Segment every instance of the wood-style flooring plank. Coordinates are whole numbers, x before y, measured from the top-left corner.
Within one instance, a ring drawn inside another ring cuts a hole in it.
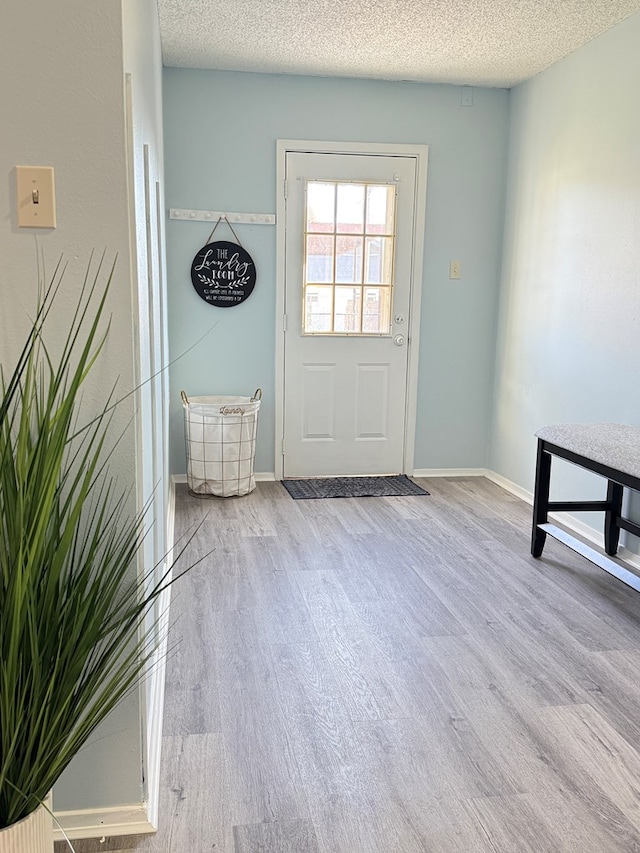
[[[366,563],[337,572],[340,580],[351,601],[371,600],[372,594],[368,590],[375,590],[377,600],[385,602],[388,608],[398,615],[413,634],[419,637],[458,634],[464,634],[466,629],[463,625],[424,580],[404,558],[396,543],[388,537],[377,536],[370,538],[370,545],[375,555]]]
[[[275,644],[295,642],[308,642],[314,638],[315,630],[311,615],[295,578],[295,573],[283,566],[279,557],[281,551],[274,540],[264,541],[256,538],[246,541],[244,545],[247,559],[247,575],[253,592],[255,604],[256,628],[260,636],[266,643]]]
[[[481,763],[467,744],[461,745],[457,734],[452,735],[451,729],[459,726],[461,720],[446,716],[428,707],[422,717],[357,724],[358,737],[368,757],[372,771],[376,771],[384,779],[392,798],[401,802],[413,800],[417,795],[446,800],[484,795],[495,795],[500,792],[484,778],[479,783],[474,763]]]
[[[247,824],[308,817],[308,809],[298,763],[288,735],[275,684],[275,673],[269,656],[264,654],[256,627],[254,611],[217,612],[211,626],[211,640],[215,648],[220,684],[221,732],[229,769],[227,790],[237,817],[234,824]]]
[[[234,853],[290,853],[318,853],[318,846],[314,828],[310,820],[298,820],[270,823],[263,823],[244,826],[235,826],[233,830],[234,844]]]
[[[465,802],[469,815],[479,823],[492,851],[496,853],[578,853],[638,853],[640,839],[621,813],[606,807],[604,813],[586,807],[583,801],[562,787],[553,791],[494,798],[478,798]]]
[[[205,561],[196,567],[176,585],[172,598],[171,613],[171,632],[166,667],[165,690],[164,734],[168,736],[220,732],[220,710],[215,656],[213,652],[210,635],[210,608],[208,600],[206,573],[211,571],[209,563]]]
[[[320,648],[332,677],[337,683],[351,719],[377,719],[404,716],[406,712],[403,692],[398,690],[397,680],[390,676],[391,668],[386,653],[370,641],[370,637],[333,572],[310,571],[296,576],[296,582],[301,590],[315,628]]]
[[[331,670],[317,645],[297,645],[277,646],[272,651],[280,705],[288,737],[300,772],[301,782],[309,803],[344,801],[357,810],[366,806],[368,787],[365,758],[346,704],[336,686]]]
[[[258,493],[254,492],[244,496],[224,498],[206,495],[198,496],[189,495],[185,486],[179,488],[182,507],[188,502],[189,510],[193,511],[193,502],[200,503],[199,516],[214,520],[208,527],[208,533],[211,539],[224,542],[230,537],[265,536],[275,535],[276,529],[269,514],[265,511],[266,504]]]
[[[561,750],[567,761],[575,770],[575,778],[586,780],[597,787],[607,800],[614,803],[636,830],[640,832],[640,752],[619,734],[603,715],[589,705],[549,708],[544,710],[539,717],[546,727],[546,733],[557,751]]]
[[[188,851],[192,853],[233,853],[232,824],[236,813],[229,784],[230,774],[229,760],[220,734],[198,734],[188,736],[165,738],[163,744],[163,784],[161,788],[158,833],[154,836],[147,836],[135,846],[136,853],[152,851]]]
[[[540,705],[516,672],[505,669],[502,661],[486,654],[483,645],[474,638],[435,638],[428,642],[450,693],[451,713],[452,721],[459,717],[467,721],[491,757],[489,767],[499,767],[505,785],[504,794],[530,792],[546,786],[562,785],[564,778],[560,768],[556,766],[552,755],[525,711]]]
[[[626,658],[622,652],[588,652],[570,633],[551,629],[548,620],[532,615],[531,620],[523,620],[523,631],[527,634],[533,634],[536,643],[541,644],[556,669],[565,670],[567,678],[579,684],[586,701],[603,714],[616,729],[632,743],[640,743],[640,718],[637,711],[636,679],[629,672],[625,664]],[[575,697],[580,700],[580,692]]]
[[[521,614],[507,613],[500,622],[493,621],[489,624],[474,631],[471,645],[478,661],[482,660],[496,673],[503,695],[509,695],[515,704],[554,705],[586,701],[589,687],[595,688],[595,684],[583,681],[549,652],[545,643],[540,642],[534,631],[528,637],[524,628],[531,622]],[[452,652],[456,663],[461,660],[456,654],[461,648],[459,644],[433,641],[430,645],[441,649],[441,653]],[[533,622],[537,616],[543,621],[544,615],[535,607],[532,613],[527,615]],[[487,683],[492,684],[491,675],[487,673]],[[446,663],[451,663],[451,656]]]

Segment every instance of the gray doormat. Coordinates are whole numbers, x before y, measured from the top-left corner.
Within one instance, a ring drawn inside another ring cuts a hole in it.
[[[405,475],[389,476],[345,477],[283,480],[282,484],[294,500],[333,498],[426,495],[430,494],[411,480]]]

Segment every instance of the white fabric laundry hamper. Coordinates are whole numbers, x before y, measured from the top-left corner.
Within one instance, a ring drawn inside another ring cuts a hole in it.
[[[255,489],[254,466],[258,416],[262,394],[258,388],[253,397],[239,396],[214,396],[188,397],[185,392],[181,392],[184,414],[188,488],[193,494],[225,497],[245,495]]]

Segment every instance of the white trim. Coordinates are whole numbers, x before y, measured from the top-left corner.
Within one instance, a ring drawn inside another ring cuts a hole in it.
[[[533,493],[523,488],[499,474],[490,470],[486,470],[486,478],[522,500],[530,505],[533,505]]]
[[[141,737],[141,766],[142,796],[148,801],[127,807],[62,812],[57,815],[69,838],[84,838],[107,834],[116,835],[152,832],[157,821],[160,787],[160,758],[164,696],[164,679],[167,639],[169,595],[163,595],[159,621],[159,645],[145,667],[145,675],[149,682],[142,681],[139,686]],[[135,452],[135,475],[137,504],[140,511],[145,508],[144,480],[144,461],[140,389],[144,383],[141,376],[140,356],[141,348],[139,306],[140,277],[136,198],[136,162],[133,79],[131,73],[125,73],[125,97],[127,204],[129,231],[131,298],[133,316],[132,331],[135,352],[134,373],[136,391],[134,396]],[[150,229],[153,200],[148,143],[142,146],[146,235],[146,250],[145,261],[148,280],[153,266],[153,242]],[[146,572],[142,547],[138,553],[138,574],[141,578]],[[160,254],[162,218],[158,216],[158,251]],[[162,288],[163,269],[160,262],[158,277]],[[167,528],[173,525],[173,517],[166,516]],[[163,455],[165,472],[168,456],[165,448]],[[153,473],[156,479],[156,458],[154,454]],[[62,839],[62,833],[56,829],[54,837]],[[164,413],[166,433],[167,408]]]
[[[284,396],[284,333],[286,202],[284,192],[286,172],[286,156],[288,152],[374,155],[414,157],[416,161],[416,174],[414,208],[414,238],[411,263],[411,293],[407,374],[407,391],[405,421],[404,472],[412,472],[414,458],[417,409],[420,332],[420,312],[423,283],[423,263],[425,235],[428,146],[419,144],[335,142],[279,139],[277,143],[276,179],[277,185],[276,234],[276,294],[275,435],[275,479],[283,480]]]
[[[160,641],[151,661],[149,678],[151,682],[150,697],[150,705],[147,716],[148,723],[147,736],[147,778],[146,782],[148,802],[146,804],[146,816],[152,827],[157,827],[159,818],[160,780],[160,772],[165,693],[165,683],[171,592],[170,586],[162,592],[160,600],[160,614],[158,618],[158,633]],[[168,561],[165,566],[171,566]]]
[[[141,350],[139,298],[140,285],[136,209],[135,149],[133,106],[133,89],[132,74],[125,73],[125,127],[126,131],[125,150],[127,193],[127,208],[129,228],[130,275],[132,321],[132,340],[134,348],[134,397],[135,459],[135,472],[136,498],[138,511],[142,512],[145,506],[143,461],[144,457],[143,447],[141,389],[143,384],[140,357]],[[139,576],[143,576],[145,571],[143,549],[140,548],[137,559]]]
[[[60,823],[68,837],[72,840],[77,839],[98,838],[109,836],[133,835],[155,833],[156,829],[147,819],[145,803],[116,807],[54,812],[56,820]],[[53,841],[63,841],[64,837],[62,831],[54,822]]]
[[[424,145],[407,146],[416,161],[416,175],[414,207],[412,265],[410,299],[409,348],[407,368],[407,391],[405,421],[404,465],[403,474],[413,470],[414,461],[417,414],[419,355],[421,324],[421,305],[423,285],[423,266],[426,220],[428,146]]]
[[[277,139],[278,158],[280,162],[280,152],[284,155],[286,151],[306,153],[357,154],[387,156],[416,156],[418,152],[426,153],[427,145],[403,143],[351,142],[334,142],[322,140]]]
[[[288,148],[286,141],[277,139],[276,186],[276,309],[275,328],[276,332],[275,349],[275,450],[274,467],[276,479],[282,480],[284,475],[283,439],[284,435],[284,364],[285,352],[284,348],[285,270],[286,255],[285,228],[286,201],[284,191],[286,172],[286,155]]]
[[[277,479],[274,472],[255,472],[254,475],[256,482],[271,482]],[[171,479],[174,488],[176,484],[185,484],[188,482],[186,474],[172,474]]]
[[[133,366],[134,391],[133,396],[134,412],[133,416],[135,449],[134,463],[136,504],[138,511],[143,513],[145,505],[144,486],[144,466],[142,409],[141,390],[143,383],[141,372],[141,361],[140,310],[139,297],[140,285],[139,250],[137,232],[135,129],[133,103],[133,82],[131,73],[125,73],[125,155],[127,198],[127,210],[129,230],[130,276],[132,323],[131,331],[134,355]],[[140,780],[142,787],[142,796],[147,798],[147,782],[145,778],[149,749],[149,711],[146,684],[143,678],[138,685],[138,697],[140,713]],[[145,575],[144,544],[137,552],[137,572],[139,580]],[[145,626],[140,626],[139,631],[142,636]],[[148,663],[145,667],[145,672],[149,672]],[[146,808],[143,815],[146,822]]]
[[[159,608],[158,627],[159,644],[148,667],[149,677],[151,681],[150,706],[147,710],[147,767],[146,794],[148,798],[146,805],[146,815],[149,825],[157,828],[159,817],[160,781],[160,771],[164,707],[166,666],[171,597],[170,586],[161,595]],[[175,513],[175,485],[172,481],[169,488],[166,514],[166,539],[168,551],[163,571],[172,566],[174,557]]]
[[[482,468],[435,468],[431,469],[415,469],[411,475],[416,478],[449,478],[472,477],[482,477],[486,475],[486,469]]]
[[[603,535],[599,535],[597,531],[590,526],[566,512],[549,514],[549,520],[555,522],[581,538],[601,549],[603,545]],[[486,477],[515,496],[532,506],[533,502],[533,493],[523,488],[495,472],[487,470]],[[640,555],[635,553],[624,547],[620,547],[616,556],[622,561],[640,570]]]
[[[175,488],[176,481],[172,475],[169,482],[167,508],[166,511],[166,539],[168,552],[167,555],[168,564],[172,564],[174,559],[175,533],[175,515],[176,511]],[[186,483],[186,474],[184,477]]]

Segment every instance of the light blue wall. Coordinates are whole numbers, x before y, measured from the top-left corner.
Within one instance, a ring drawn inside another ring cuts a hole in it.
[[[526,489],[533,489],[536,428],[547,423],[615,421],[640,425],[640,131],[637,85],[640,77],[640,15],[635,15],[530,81],[512,90],[508,187],[490,467]],[[570,496],[572,489],[585,487],[600,496],[602,483],[561,465],[554,480],[558,495]]]
[[[460,87],[378,81],[292,77],[173,69],[164,69],[165,170],[167,207],[255,212],[276,212],[276,139],[281,138],[338,141],[417,143],[430,145],[415,468],[484,467],[487,461],[496,311],[503,218],[509,92],[505,90],[475,89],[473,107],[462,107]],[[242,306],[218,310],[200,300],[190,282],[191,259],[210,234],[210,224],[171,220],[167,225],[170,350],[174,365],[171,372],[172,472],[183,473],[185,461],[180,389],[192,394],[251,394],[257,385],[264,389],[256,463],[257,472],[274,471],[275,281],[275,227],[239,226],[237,235],[255,260],[259,278],[254,293]],[[462,281],[448,281],[448,265],[451,258],[462,259]],[[187,349],[211,328],[211,333],[191,351]],[[216,233],[227,239],[231,235],[222,224]]]

